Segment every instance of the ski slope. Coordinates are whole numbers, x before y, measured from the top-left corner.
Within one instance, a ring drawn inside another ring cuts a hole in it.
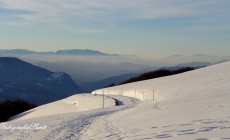
[[[0,139],[6,140],[21,139],[81,139],[85,140],[92,139],[118,140],[122,139],[127,140],[151,139],[196,140],[225,140],[230,139],[230,62],[226,62],[221,64],[211,66],[193,71],[167,77],[149,80],[98,90],[91,93],[96,95],[89,95],[87,96],[99,98],[97,103],[94,99],[84,102],[89,97],[82,100],[80,95],[73,98],[67,99],[67,103],[63,99],[58,107],[56,102],[36,108],[32,111],[29,111],[16,117],[16,119],[9,122],[0,124],[0,134]],[[24,124],[30,124],[34,122],[48,126],[45,130],[35,130],[33,129],[20,131],[16,130],[12,132],[1,128],[3,124],[15,126],[20,126]],[[102,96],[103,92],[109,102],[105,109],[100,109]],[[114,98],[122,105],[118,106],[114,106]],[[81,105],[72,105],[78,100],[83,102]],[[56,108],[60,109],[60,111],[50,111]],[[67,106],[62,106],[63,103]]]

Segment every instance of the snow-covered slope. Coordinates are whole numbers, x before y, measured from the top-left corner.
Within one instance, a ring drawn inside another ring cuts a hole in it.
[[[224,63],[204,68],[173,76],[150,80],[114,87],[108,89],[104,89],[105,94],[120,94],[135,97],[135,89],[136,91],[136,97],[140,99],[148,100],[150,101],[145,101],[137,107],[126,111],[121,112],[107,118],[107,121],[110,122],[111,126],[116,132],[120,132],[119,137],[114,135],[110,138],[145,139],[163,138],[176,139],[206,139],[204,140],[213,139],[230,139],[230,66],[230,62]],[[95,135],[97,127],[94,129],[89,129],[89,134]],[[95,123],[95,126],[102,128],[103,124]],[[153,97],[152,91],[155,90],[155,100],[151,101]],[[99,95],[103,90],[94,91]]]
[[[10,132],[0,127],[0,139],[13,139],[17,138],[26,139],[97,139],[114,140],[153,139],[196,140],[223,140],[230,139],[230,62],[219,64],[177,75],[145,81],[114,87],[94,91],[93,94],[100,94],[104,93],[107,96],[118,99],[124,105],[115,107],[90,111],[69,113],[65,114],[58,114],[51,116],[45,116],[37,118],[23,119],[14,120],[5,124],[16,126],[15,125],[31,124],[33,122],[47,125],[47,130],[27,130]],[[74,101],[68,101],[68,105],[59,110],[69,110],[69,105],[74,103],[76,99],[72,98]],[[37,109],[32,116],[36,116],[43,113],[48,115],[41,111],[43,107]],[[141,103],[137,104],[139,102],[129,97],[134,97],[143,100]],[[54,104],[49,105],[51,110],[59,107]],[[30,115],[29,111],[24,117]],[[153,99],[153,90],[154,92],[154,102]],[[127,101],[130,104],[126,105]],[[41,112],[36,114],[36,111]]]
[[[103,107],[102,96],[97,96],[90,94],[79,94],[72,96],[65,99],[61,100],[55,102],[40,106],[36,108],[23,113],[13,118],[16,119],[22,120],[24,119],[28,119],[53,115],[68,113],[74,112],[78,112],[91,110],[101,108]],[[115,106],[116,104],[115,100],[107,97],[105,97],[104,107],[106,108]]]
[[[104,91],[105,94],[110,94],[123,95],[137,98],[143,100],[153,100],[153,91],[154,89],[155,101],[160,101],[175,102],[176,100],[189,101],[202,98],[207,99],[213,98],[217,99],[216,96],[229,96],[230,82],[230,62],[226,62],[221,64],[215,65],[184,73],[176,75],[165,77],[149,80],[128,84],[110,88],[102,89],[93,92],[93,94],[100,94]]]

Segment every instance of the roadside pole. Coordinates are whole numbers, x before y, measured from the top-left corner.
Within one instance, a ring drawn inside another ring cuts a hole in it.
[[[103,110],[104,108],[104,89],[102,90],[103,94],[102,97],[103,95]]]
[[[135,90],[135,99],[136,97],[136,88]]]
[[[144,91],[142,91],[143,99],[144,101]]]
[[[153,102],[154,100],[154,89],[153,91]]]

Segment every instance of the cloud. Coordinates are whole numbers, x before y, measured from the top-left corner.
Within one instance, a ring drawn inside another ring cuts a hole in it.
[[[216,5],[224,5],[227,3],[229,3],[228,0],[187,0],[186,1],[182,0],[64,0],[14,0],[0,0],[1,8],[10,10],[14,10],[29,11],[24,13],[16,13],[16,16],[24,20],[29,21],[55,21],[78,20],[111,20],[148,19],[152,19],[168,17],[179,16],[191,16],[203,14],[205,15],[213,13],[206,9],[214,9],[206,7],[212,7]],[[218,9],[214,8],[216,12],[220,11],[221,7]]]

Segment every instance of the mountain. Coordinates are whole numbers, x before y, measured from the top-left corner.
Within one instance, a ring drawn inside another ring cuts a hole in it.
[[[111,134],[110,139],[122,138],[125,139],[156,139],[179,140],[185,140],[189,139],[198,140],[225,139],[229,139],[230,127],[230,114],[229,110],[230,90],[230,62],[227,62],[215,65],[176,75],[133,83],[94,91],[97,95],[101,94],[108,95],[120,95],[137,98],[144,101],[137,106],[135,106],[131,109],[108,115],[104,118],[90,125],[90,129],[83,134],[83,136],[87,136],[87,138],[102,139]],[[138,130],[134,134],[132,130]]]
[[[123,74],[116,76],[114,76],[100,80],[86,83],[81,86],[82,89],[86,92],[90,92],[97,89],[103,88],[112,84],[117,84],[124,81],[130,79],[128,78],[134,77],[139,75],[139,73],[133,73],[129,74]]]
[[[71,78],[70,76],[64,73],[60,72],[51,72],[45,69],[32,65],[29,63],[20,60],[16,58],[4,57],[0,57],[0,94],[1,100],[6,99],[11,99],[20,98],[25,100],[31,102],[38,104],[42,104],[50,102],[67,97],[68,96],[75,94],[81,91],[80,89]]]
[[[193,67],[198,68],[207,66],[212,65],[211,63],[207,62],[190,62],[186,63],[179,64],[176,66],[183,67]]]
[[[163,67],[159,69],[172,70],[176,70],[187,67],[196,68],[200,68],[212,65],[214,64],[207,62],[190,62],[186,63],[183,63],[179,64],[169,67]]]
[[[210,66],[181,74],[138,82],[109,88],[101,89],[93,92],[92,95],[83,94],[74,96],[58,101],[41,106],[23,113],[13,118],[10,122],[4,123],[0,123],[1,128],[0,131],[0,139],[22,139],[31,138],[39,140],[44,139],[76,139],[80,140],[97,139],[107,140],[128,139],[146,139],[183,140],[225,140],[229,139],[230,127],[230,114],[229,110],[230,90],[230,61],[224,63]],[[7,126],[31,126],[35,121],[38,129],[23,129],[7,130]],[[117,100],[115,105],[113,100]],[[104,102],[105,108],[102,107]],[[120,106],[115,106],[117,104]]]
[[[36,53],[36,52],[28,50],[22,49],[14,49],[10,50],[0,50],[0,54],[32,54]]]
[[[55,52],[39,52],[33,51],[22,49],[13,49],[9,50],[5,49],[1,49],[3,50],[0,50],[0,54],[7,55],[24,55],[35,54],[39,54],[56,55],[78,55],[76,56],[80,55],[101,56],[120,56],[117,54],[109,54],[94,50],[84,49],[86,50],[82,49],[71,49],[63,50],[59,50]]]
[[[156,69],[157,68],[152,68],[152,71],[148,71],[136,73],[125,74],[121,74],[116,76],[109,77],[104,79],[91,82],[86,82],[88,83],[81,84],[81,88],[86,92],[90,92],[97,89],[102,88],[109,86],[113,84],[120,84],[131,78],[136,78],[140,76],[141,75],[149,73],[148,75],[153,72],[153,73],[161,70],[170,70],[173,74],[173,71],[177,71],[177,70],[182,72],[184,68],[185,71],[187,67],[187,70],[189,70],[189,66],[191,68],[190,70],[197,68],[201,68],[202,67],[211,65],[211,63],[203,62],[192,62],[188,63],[185,63],[170,67],[164,67]],[[121,65],[123,64],[127,66],[132,67],[133,64],[129,63],[118,63]],[[159,77],[161,77],[160,75]]]
[[[61,71],[69,74],[73,79],[79,86],[84,86],[86,82],[87,83],[95,81],[97,81],[118,75],[129,73],[140,73],[154,69],[153,67],[150,67],[146,65],[137,64],[133,63],[109,63],[105,62],[99,63],[90,62],[78,61],[70,61],[50,62],[46,62],[42,61],[44,62],[31,62],[31,63],[51,71]]]
[[[98,56],[102,55],[102,56],[106,55],[110,55],[110,54],[103,53],[99,51],[92,50],[86,49],[87,50],[75,49],[72,49],[68,50],[59,50],[55,53],[61,55],[96,55],[96,56],[100,55]],[[117,54],[113,54],[111,55],[116,55]]]
[[[219,62],[224,60],[228,60],[228,61],[230,60],[230,56],[220,56],[210,55],[200,54],[196,54],[194,55],[188,55],[190,56],[182,55],[175,55],[167,57],[163,59],[162,60],[162,61],[170,63],[175,65],[175,63],[179,64],[180,63],[197,62],[206,62],[210,63],[215,64]]]
[[[163,67],[156,69],[153,68],[151,71],[140,72],[138,73],[124,74],[117,76],[112,77],[97,81],[88,83],[82,86],[87,91],[95,90],[99,88],[102,88],[108,86],[115,86],[120,84],[129,83],[136,81],[140,81],[148,79],[163,77],[169,75],[179,74],[180,73],[185,72],[199,68],[200,68],[211,65],[210,63],[200,62],[190,62],[192,63],[188,63],[180,64],[175,66],[169,67]]]

